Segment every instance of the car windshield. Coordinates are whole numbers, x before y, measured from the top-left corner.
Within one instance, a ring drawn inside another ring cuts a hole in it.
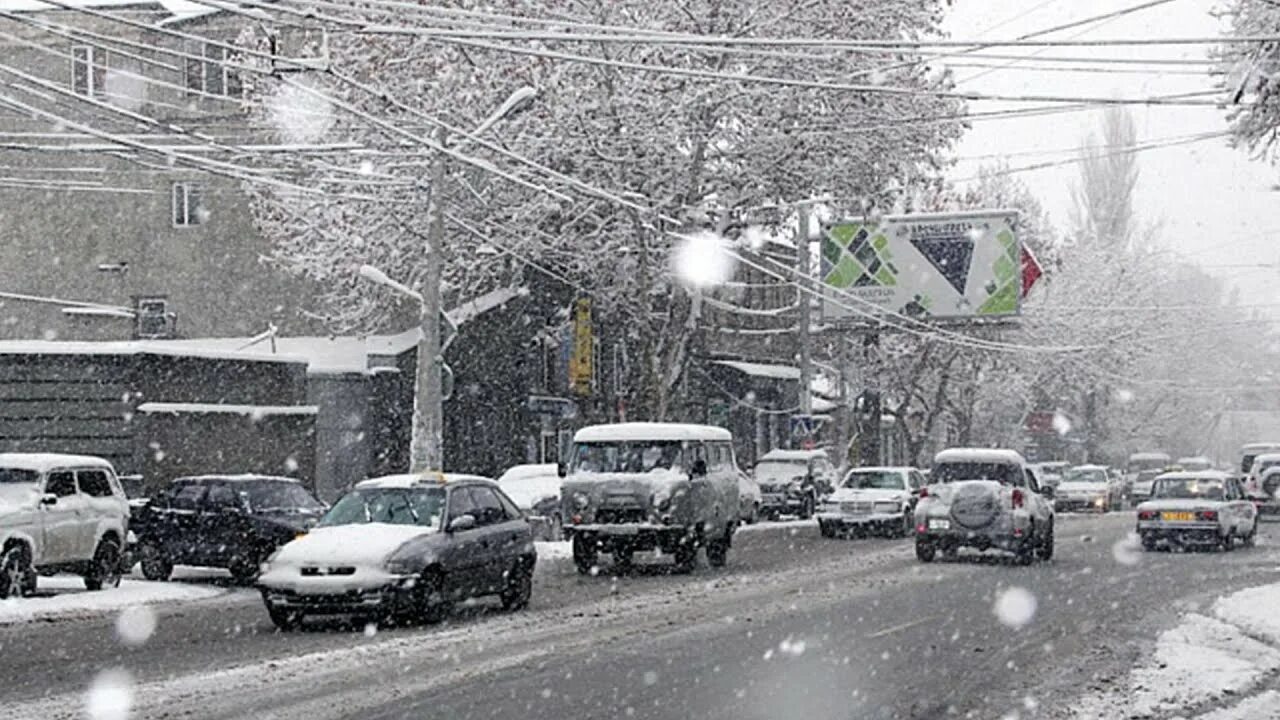
[[[1220,480],[1191,479],[1178,478],[1174,479],[1164,479],[1157,482],[1153,494],[1153,498],[1164,499],[1195,499],[1222,500],[1224,496],[1224,486]]]
[[[39,479],[39,473],[35,471],[27,469],[9,468],[0,468],[0,484],[29,484],[36,483]]]
[[[578,443],[574,450],[572,471],[580,472],[615,473],[645,473],[659,469],[682,468],[682,443],[677,441],[639,441],[634,442]]]
[[[287,481],[253,481],[244,484],[240,489],[241,494],[247,497],[251,510],[262,512],[280,510],[293,510],[314,511],[323,509],[323,504],[318,501],[299,483]]]
[[[439,527],[445,500],[444,488],[431,487],[427,488],[384,488],[356,489],[341,498],[318,523],[320,527],[367,523],[380,523],[429,527]]]
[[[1004,484],[1022,485],[1021,471],[1017,466],[1005,463],[967,462],[947,462],[935,465],[930,476],[930,482],[942,484],[954,482],[973,480],[991,480]]]
[[[875,489],[898,490],[905,489],[906,485],[901,473],[894,471],[854,471],[849,474],[843,484],[843,488],[858,489]]]
[[[755,467],[754,474],[757,481],[768,481],[789,480],[797,478],[803,478],[807,473],[807,463],[803,461],[787,461],[768,460],[759,462]]]
[[[1101,469],[1073,469],[1066,472],[1063,478],[1064,482],[1093,483],[1106,484],[1108,480],[1106,471]]]

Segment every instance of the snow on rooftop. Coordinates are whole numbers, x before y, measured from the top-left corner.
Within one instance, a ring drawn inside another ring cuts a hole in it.
[[[65,307],[61,309],[62,313],[69,316],[92,317],[110,318],[117,319],[134,319],[136,316],[134,312],[123,308],[101,307]]]
[[[773,449],[764,454],[759,461],[807,461],[814,458],[826,457],[826,452],[820,449],[806,450],[778,449]]]
[[[574,442],[630,442],[663,441],[732,441],[732,434],[724,428],[706,425],[639,422],[604,425],[588,426],[578,431],[574,437]]]
[[[201,15],[216,12],[205,5],[181,0],[154,0],[149,2],[141,0],[60,0],[62,4],[73,5],[77,7],[106,9],[122,7],[153,6],[161,8],[175,16]],[[0,0],[0,10],[15,12],[46,11],[54,11],[62,8],[35,0]]]
[[[257,417],[296,415],[316,415],[319,407],[313,405],[297,406],[268,406],[223,404],[189,403],[149,402],[138,406],[138,412],[150,414],[234,414]]]
[[[800,369],[794,366],[727,360],[717,360],[713,363],[739,371],[749,376],[785,380],[799,380],[801,375]]]
[[[1232,477],[1231,474],[1215,470],[1202,470],[1196,471],[1180,470],[1160,474],[1154,479],[1159,480],[1165,479],[1174,480],[1205,480],[1224,481]]]
[[[212,359],[247,360],[264,360],[284,362],[306,362],[303,357],[242,352],[212,344],[201,344],[205,341],[185,341],[181,340],[161,341],[140,340],[134,341],[57,341],[35,340],[0,340],[0,354],[47,355],[136,355],[145,354]]]
[[[113,468],[111,463],[104,459],[90,456],[50,453],[0,453],[0,467],[46,472],[53,469],[64,468],[69,466]]]
[[[248,482],[255,481],[284,482],[299,484],[299,480],[295,478],[247,473],[240,474],[209,474],[177,477],[171,482],[188,481]]]

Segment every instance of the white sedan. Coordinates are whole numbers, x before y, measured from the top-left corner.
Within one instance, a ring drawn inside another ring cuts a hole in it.
[[[1256,509],[1235,477],[1219,472],[1204,471],[1200,472],[1171,472],[1160,475],[1152,484],[1151,498],[1137,507],[1137,530],[1145,550],[1153,550],[1159,546],[1180,547],[1193,545],[1218,546],[1225,550],[1232,549],[1237,539],[1247,546],[1253,545],[1257,527]]]
[[[914,527],[914,512],[923,478],[915,468],[899,467],[877,468],[856,468],[848,473],[838,489],[826,498],[817,515],[821,534],[825,537],[832,537],[850,530],[864,534],[870,529],[889,535],[904,537],[910,535]]]

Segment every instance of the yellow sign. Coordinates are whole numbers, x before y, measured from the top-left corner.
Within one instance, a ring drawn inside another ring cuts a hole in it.
[[[585,397],[591,394],[593,382],[594,338],[592,320],[591,299],[581,298],[575,302],[573,329],[573,346],[569,361],[569,382],[572,392]]]

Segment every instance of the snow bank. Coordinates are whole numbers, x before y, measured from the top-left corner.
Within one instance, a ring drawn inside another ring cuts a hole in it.
[[[572,550],[571,543],[567,541],[560,541],[550,542],[536,541],[535,547],[539,563],[568,559],[572,558]]]
[[[1219,599],[1214,605],[1212,611],[1217,618],[1240,628],[1251,636],[1280,645],[1280,583],[1247,589]]]
[[[39,579],[37,595],[18,599],[12,598],[0,601],[0,626],[31,621],[96,615],[140,605],[168,602],[189,601],[210,598],[227,592],[221,588],[180,583],[153,582],[124,579],[118,588],[96,591],[87,591],[80,576],[55,576]]]

